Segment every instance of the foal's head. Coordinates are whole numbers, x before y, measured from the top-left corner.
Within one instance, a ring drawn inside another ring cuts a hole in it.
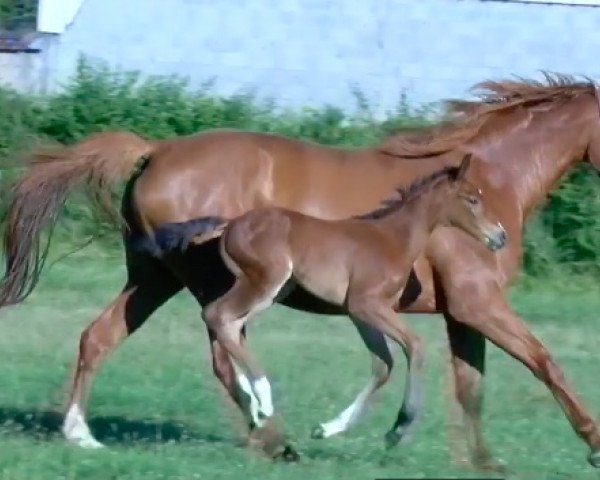
[[[482,192],[465,178],[470,165],[471,154],[465,156],[460,166],[448,169],[448,180],[447,184],[450,191],[448,196],[445,200],[441,221],[461,229],[482,242],[492,251],[498,250],[505,245],[507,238],[506,232],[496,216],[486,205],[482,197]]]

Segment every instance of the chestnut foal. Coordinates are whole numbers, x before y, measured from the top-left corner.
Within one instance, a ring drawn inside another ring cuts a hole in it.
[[[212,217],[206,219],[207,228],[203,235],[211,235],[224,228],[220,243],[220,250],[226,264],[236,277],[235,283],[229,291],[205,307],[202,312],[203,319],[232,359],[238,380],[247,397],[247,413],[255,426],[261,427],[274,413],[270,385],[264,372],[240,338],[242,328],[250,316],[268,307],[285,295],[288,287],[297,284],[326,301],[343,307],[357,327],[366,346],[372,354],[372,378],[367,386],[337,420],[340,425],[328,427],[343,430],[356,421],[372,394],[388,380],[392,366],[392,357],[383,337],[371,336],[361,325],[370,325],[399,344],[407,357],[408,367],[403,403],[393,427],[386,435],[387,444],[396,444],[417,415],[421,405],[423,352],[420,339],[396,316],[399,300],[414,262],[425,246],[432,231],[439,225],[456,226],[487,245],[491,251],[505,246],[506,234],[502,226],[483,204],[480,190],[463,178],[471,160],[467,154],[459,167],[447,167],[417,181],[401,193],[400,200],[388,201],[386,206],[367,215],[352,219],[329,221],[274,207],[253,210],[225,224]]]

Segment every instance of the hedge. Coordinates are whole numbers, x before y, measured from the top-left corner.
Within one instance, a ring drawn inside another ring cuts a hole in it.
[[[93,132],[112,129],[130,130],[151,138],[165,138],[188,134],[215,127],[232,127],[279,133],[332,145],[371,145],[396,129],[425,125],[428,117],[425,112],[409,109],[404,98],[383,122],[374,118],[368,104],[359,92],[355,92],[357,107],[355,114],[347,114],[335,107],[309,108],[294,111],[277,109],[270,101],[259,100],[250,92],[224,97],[214,95],[210,81],[197,90],[191,90],[185,80],[175,77],[141,77],[138,73],[115,71],[81,60],[76,73],[61,92],[45,97],[28,96],[5,89],[0,90],[0,174],[9,177],[19,171],[12,168],[16,154],[37,139],[50,139],[65,143],[71,143]],[[600,182],[592,169],[583,165],[574,170],[526,226],[524,264],[526,272],[532,275],[545,275],[557,268],[574,273],[600,274]],[[98,226],[86,204],[76,197],[66,207],[62,226],[63,238],[81,239],[98,231]],[[118,241],[116,235],[103,224],[101,228],[113,245]]]

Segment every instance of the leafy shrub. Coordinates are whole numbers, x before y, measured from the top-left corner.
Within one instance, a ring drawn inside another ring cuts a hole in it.
[[[350,115],[335,107],[307,108],[295,111],[277,109],[270,101],[257,100],[251,92],[221,98],[212,92],[210,81],[195,91],[190,89],[186,81],[176,77],[153,77],[142,79],[137,73],[112,71],[81,59],[74,77],[61,92],[45,98],[34,98],[0,88],[0,165],[4,167],[0,172],[5,177],[14,174],[7,162],[17,152],[36,138],[48,138],[64,143],[71,143],[95,131],[116,129],[129,130],[150,138],[164,138],[191,134],[205,129],[217,127],[233,127],[259,131],[274,132],[327,144],[355,146],[373,144],[396,129],[425,125],[429,112],[411,110],[404,98],[385,120],[375,119],[364,96],[358,91],[354,92],[358,108],[356,114]],[[579,273],[600,273],[600,183],[589,168],[582,167],[576,169],[552,196],[546,207],[535,216],[526,228],[524,264],[526,272],[533,275],[545,275],[557,268]],[[102,232],[115,246],[119,241],[109,226],[94,223],[90,210],[80,197],[76,196],[65,207],[62,235],[68,242]]]

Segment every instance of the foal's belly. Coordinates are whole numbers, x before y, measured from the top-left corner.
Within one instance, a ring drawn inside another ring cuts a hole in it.
[[[343,302],[333,303],[309,291],[294,281],[291,281],[289,288],[286,288],[285,295],[277,299],[277,303],[284,305],[295,310],[316,314],[331,315],[347,315],[347,310]],[[440,307],[436,305],[436,301],[433,288],[433,283],[430,275],[425,274],[423,280],[409,280],[407,285],[401,296],[398,308],[399,311],[406,314],[413,313],[425,314],[440,313]]]
[[[292,281],[311,294],[328,303],[338,306],[344,305],[348,289],[348,275],[339,268],[332,268],[326,267],[316,271],[308,272],[302,269],[293,271],[292,276]]]

